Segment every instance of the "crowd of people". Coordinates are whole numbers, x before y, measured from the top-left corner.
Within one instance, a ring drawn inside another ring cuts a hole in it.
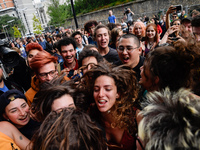
[[[0,149],[61,150],[80,150],[137,150],[144,149],[149,150],[200,149],[200,52],[200,12],[193,10],[191,14],[186,15],[184,10],[178,13],[176,7],[170,6],[165,15],[160,20],[155,14],[150,20],[148,16],[134,20],[134,14],[129,7],[125,11],[126,22],[122,18],[121,23],[117,23],[112,11],[109,11],[108,24],[104,25],[94,20],[90,20],[85,23],[83,28],[75,31],[61,27],[56,31],[21,39],[16,39],[10,42],[10,48],[19,54],[19,59],[6,79],[3,75],[3,71],[0,67]]]

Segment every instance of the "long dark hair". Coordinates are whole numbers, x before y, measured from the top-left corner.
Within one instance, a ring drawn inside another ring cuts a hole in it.
[[[117,98],[115,103],[111,109],[111,112],[110,112],[113,117],[115,121],[112,125],[114,127],[118,127],[130,131],[130,134],[134,133],[136,129],[136,126],[134,121],[135,117],[135,111],[133,110],[138,93],[137,81],[135,76],[135,72],[130,68],[126,66],[113,67],[111,64],[107,63],[103,62],[105,63],[101,63],[87,72],[86,73],[83,77],[81,85],[81,88],[85,88],[86,92],[87,90],[87,95],[89,95],[88,99],[90,100],[90,103],[95,103],[93,95],[94,87],[95,80],[99,77],[103,75],[113,78],[115,82],[116,88],[117,86],[117,91],[120,96],[121,97]],[[94,109],[95,113],[91,110],[91,116],[95,119],[100,122],[101,118],[97,118],[100,117],[100,113],[97,107],[95,105]]]
[[[77,150],[81,149],[88,150],[106,150],[106,145],[103,136],[102,132],[95,124],[90,118],[88,115],[77,109],[70,108],[66,108],[59,112],[51,112],[44,121],[41,126],[37,133],[36,133],[32,139],[32,150],[43,150],[47,149],[58,150]]]

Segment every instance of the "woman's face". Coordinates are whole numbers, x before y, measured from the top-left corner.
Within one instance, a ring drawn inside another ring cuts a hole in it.
[[[152,17],[151,22],[154,23],[155,23],[155,21]]]
[[[52,40],[49,38],[47,38],[47,42],[50,42]]]
[[[119,41],[118,41],[121,36],[123,35],[123,31],[120,31],[118,36],[116,38],[116,44],[115,42],[116,46],[117,47]]]
[[[142,34],[142,27],[138,24],[136,24],[135,27],[135,31],[134,31],[136,36],[141,36]]]
[[[9,119],[17,128],[20,128],[24,126],[29,122],[30,118],[30,116],[29,107],[27,103],[24,99],[20,98],[18,98],[12,101],[6,106],[4,116],[5,119]]]
[[[141,77],[139,81],[139,84],[142,85],[143,88],[149,91],[157,90],[158,86],[157,83],[158,85],[158,81],[155,80],[159,77],[154,77],[154,79],[152,79],[152,76],[150,70],[149,63],[148,65],[146,61],[145,61],[143,66],[141,67],[140,68],[141,74],[140,72]]]
[[[30,64],[30,62],[35,55],[40,51],[36,49],[33,49],[29,51],[27,59],[28,64]]]
[[[84,74],[93,67],[98,64],[97,59],[95,57],[91,56],[84,58],[82,61],[83,74]]]
[[[54,100],[52,104],[51,109],[53,111],[58,111],[60,109],[68,107],[74,107],[75,108],[74,100],[73,99],[69,94],[66,94],[62,96],[61,97]]]
[[[177,20],[173,22],[173,25],[180,25],[181,24],[179,20]]]
[[[95,80],[93,96],[94,96],[95,102],[100,112],[104,113],[111,109],[112,107],[115,103],[117,98],[119,98],[119,96],[117,92],[117,87],[116,87],[114,79],[108,76],[104,75],[100,76]]]
[[[147,33],[146,34],[149,39],[151,39],[155,37],[156,33],[156,32],[153,27],[154,26],[149,26],[147,29]]]
[[[11,47],[15,47],[14,43],[11,43]]]
[[[129,33],[133,33],[133,26],[130,26],[129,29]]]

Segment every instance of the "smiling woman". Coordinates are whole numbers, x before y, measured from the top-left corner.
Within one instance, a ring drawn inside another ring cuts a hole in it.
[[[0,118],[3,120],[7,120],[16,126],[19,130],[23,134],[28,138],[31,139],[35,129],[40,125],[31,119],[30,116],[29,107],[27,103],[26,97],[19,91],[17,90],[10,90],[1,95],[0,100]]]
[[[159,41],[159,36],[157,30],[157,26],[153,23],[151,23],[147,25],[146,30],[146,35],[145,40],[144,47],[143,49],[145,53],[144,54],[145,56],[157,46]]]
[[[133,71],[128,67],[122,66],[113,68],[109,63],[99,63],[99,65],[94,67],[87,72],[86,73],[83,78],[84,83],[80,83],[82,88],[84,87],[88,91],[90,96],[88,99],[94,100],[91,102],[93,107],[91,107],[90,112],[91,117],[99,123],[104,129],[106,133],[107,144],[110,149],[120,148],[127,149],[135,149],[135,140],[134,135],[136,132],[136,125],[134,121],[135,117],[135,111],[134,109],[135,105],[135,101],[137,97],[138,92],[137,91],[137,83],[134,71]]]

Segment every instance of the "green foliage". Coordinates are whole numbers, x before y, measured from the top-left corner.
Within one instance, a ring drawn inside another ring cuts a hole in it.
[[[51,4],[49,5],[47,13],[49,14],[51,20],[50,20],[49,24],[52,25],[59,25],[59,26],[64,24],[67,18],[70,18],[68,17],[72,16],[71,9],[71,5],[63,4],[64,5],[59,5],[59,0],[51,0]]]
[[[33,21],[33,33],[37,34],[41,34],[44,29],[43,29],[39,20],[36,16],[35,13],[32,19]]]
[[[2,15],[4,16],[0,16],[0,31],[3,32],[4,32],[3,29],[2,25],[5,25],[3,26],[7,25],[5,28],[5,30],[7,30],[9,35],[12,37],[14,37],[13,26],[17,26],[22,31],[25,33],[26,30],[21,20],[15,17],[14,17],[7,15]],[[10,21],[12,22],[9,22]]]
[[[21,38],[21,34],[20,31],[19,31],[17,26],[14,26],[12,27],[14,31],[14,37],[17,38]]]
[[[74,5],[74,7],[76,14],[82,14],[97,10],[121,4],[128,2],[133,1],[133,0],[96,0],[75,0]],[[49,5],[48,9],[48,13],[51,19],[49,24],[51,25],[60,26],[64,25],[65,22],[67,18],[69,18],[73,16],[71,9],[71,4],[70,0],[67,0],[66,4],[60,5],[59,4],[59,0],[51,0],[51,5]]]

